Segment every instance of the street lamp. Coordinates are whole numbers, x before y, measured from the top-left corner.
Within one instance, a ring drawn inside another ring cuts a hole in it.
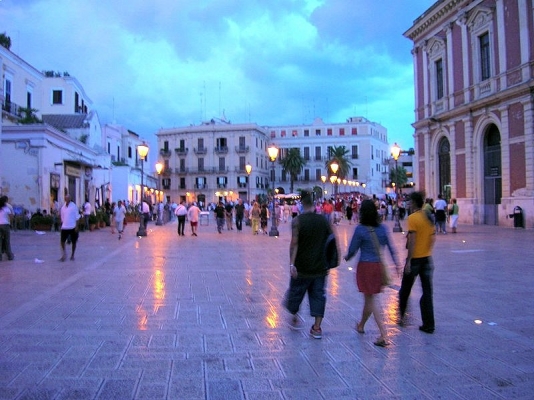
[[[139,156],[141,160],[141,171],[142,169],[141,178],[141,193],[140,216],[140,224],[139,229],[136,235],[140,237],[147,236],[146,228],[145,223],[143,212],[143,207],[144,185],[144,162],[149,150],[149,146],[144,143],[136,147]]]
[[[321,178],[321,180],[323,184],[323,196],[322,196],[324,200],[325,194],[325,184],[327,177],[324,175],[322,175]]]
[[[339,164],[334,160],[330,165],[330,169],[332,170],[333,174],[336,178],[337,181],[337,172],[339,168]],[[338,197],[337,196],[337,190],[335,186],[333,188],[334,198]],[[334,183],[332,180],[331,178],[332,183]]]
[[[337,181],[337,176],[335,175],[330,176],[330,179],[329,179],[332,185],[332,193],[335,197],[336,190],[335,189],[335,184]]]
[[[395,162],[395,200],[398,206],[398,159],[401,153],[401,149],[396,142],[391,149],[391,154]],[[397,205],[395,216],[396,214],[395,220],[395,224],[393,228],[393,232],[402,232],[399,216],[398,207]]]
[[[157,162],[155,166],[157,174],[158,174],[158,189],[160,192],[160,197],[161,195],[160,177],[164,166],[161,162]],[[157,226],[161,226],[163,225],[162,216],[161,210],[158,202],[156,200],[157,212],[157,219],[156,224]],[[162,201],[161,197],[159,201]]]
[[[246,170],[248,176],[247,183],[248,198],[248,202],[249,206],[251,204],[250,195],[250,176],[252,169],[252,165],[249,163],[248,162],[245,166],[245,170]]]
[[[272,185],[273,189],[272,194],[272,214],[271,229],[268,236],[274,236],[278,237],[279,233],[276,225],[275,206],[274,184],[275,180],[274,178],[275,172],[275,162],[278,156],[279,149],[272,144],[268,149],[268,154],[270,159],[272,163]]]

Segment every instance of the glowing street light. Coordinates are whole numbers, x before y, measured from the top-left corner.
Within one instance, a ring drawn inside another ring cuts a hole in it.
[[[143,212],[144,190],[145,190],[144,185],[144,163],[149,151],[149,147],[144,143],[137,146],[137,151],[139,156],[141,160],[141,189],[140,220],[140,224],[139,229],[136,236],[147,236],[146,228],[145,224],[145,220],[142,210]]]
[[[275,162],[278,156],[279,150],[276,146],[272,145],[268,148],[268,154],[270,159],[272,163],[272,189],[273,187],[272,196],[272,214],[271,229],[268,236],[273,236],[278,237],[279,235],[276,222],[275,201],[275,190],[274,192],[275,181],[274,177],[275,173]]]

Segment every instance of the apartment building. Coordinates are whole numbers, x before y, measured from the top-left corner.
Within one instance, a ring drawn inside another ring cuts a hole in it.
[[[330,149],[334,147],[345,146],[350,164],[350,172],[346,179],[357,183],[357,187],[350,188],[342,184],[340,188],[336,188],[338,194],[344,191],[359,191],[368,195],[375,194],[384,194],[388,185],[389,173],[388,161],[391,155],[386,128],[363,117],[350,117],[343,123],[326,123],[320,118],[316,118],[312,124],[302,125],[291,125],[272,127],[267,127],[270,142],[281,149],[280,157],[284,157],[289,148],[299,148],[301,154],[307,163],[294,185],[294,191],[305,187],[322,186],[330,194],[334,189],[330,183],[323,184],[321,176],[329,176],[333,173],[327,170],[326,163],[329,159]],[[288,193],[290,182],[290,175],[279,165],[275,163],[275,175],[276,187],[281,186]]]
[[[269,186],[267,146],[269,142],[266,130],[256,124],[232,124],[224,120],[213,119],[199,125],[176,128],[162,129],[157,132],[159,155],[164,165],[162,173],[162,187],[168,197],[174,201],[196,201],[203,205],[221,200],[235,201],[239,198],[248,199],[267,194]],[[252,169],[247,173],[247,164]]]
[[[34,211],[39,208],[49,210],[53,207],[54,201],[63,202],[64,194],[69,193],[74,201],[80,206],[87,197],[93,201],[101,201],[110,183],[109,156],[102,150],[100,124],[97,113],[90,109],[92,103],[77,80],[67,74],[42,73],[6,48],[0,46],[0,68],[2,75],[0,91],[2,106],[2,116],[0,126],[0,192],[8,196],[12,204]]]
[[[517,206],[522,208],[527,227],[534,227],[534,55],[534,5],[532,0],[440,0],[424,12],[403,35],[412,41],[415,79],[415,168],[418,172],[418,187],[426,191],[430,198],[450,190],[450,196],[457,198],[460,209],[460,223],[513,226],[509,217]]]

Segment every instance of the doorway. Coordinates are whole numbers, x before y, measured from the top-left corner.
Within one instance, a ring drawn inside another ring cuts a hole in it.
[[[498,225],[498,205],[501,204],[502,190],[502,179],[501,172],[502,168],[501,161],[501,137],[498,128],[494,123],[488,126],[484,138],[483,146],[484,162],[484,224],[489,225]]]

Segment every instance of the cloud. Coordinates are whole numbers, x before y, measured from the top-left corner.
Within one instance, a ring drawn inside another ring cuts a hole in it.
[[[78,79],[94,103],[103,123],[115,121],[144,136],[152,135],[161,127],[184,126],[225,113],[233,122],[256,122],[261,125],[275,125],[309,123],[318,115],[328,122],[341,122],[350,116],[363,115],[387,127],[392,142],[402,137],[411,142],[411,123],[413,119],[413,77],[411,43],[401,35],[423,11],[433,4],[433,0],[413,0],[408,8],[401,2],[390,0],[379,2],[372,0],[217,0],[117,0],[104,2],[59,0],[3,0],[0,4],[0,18],[13,43],[12,50],[39,70],[67,71]]]

